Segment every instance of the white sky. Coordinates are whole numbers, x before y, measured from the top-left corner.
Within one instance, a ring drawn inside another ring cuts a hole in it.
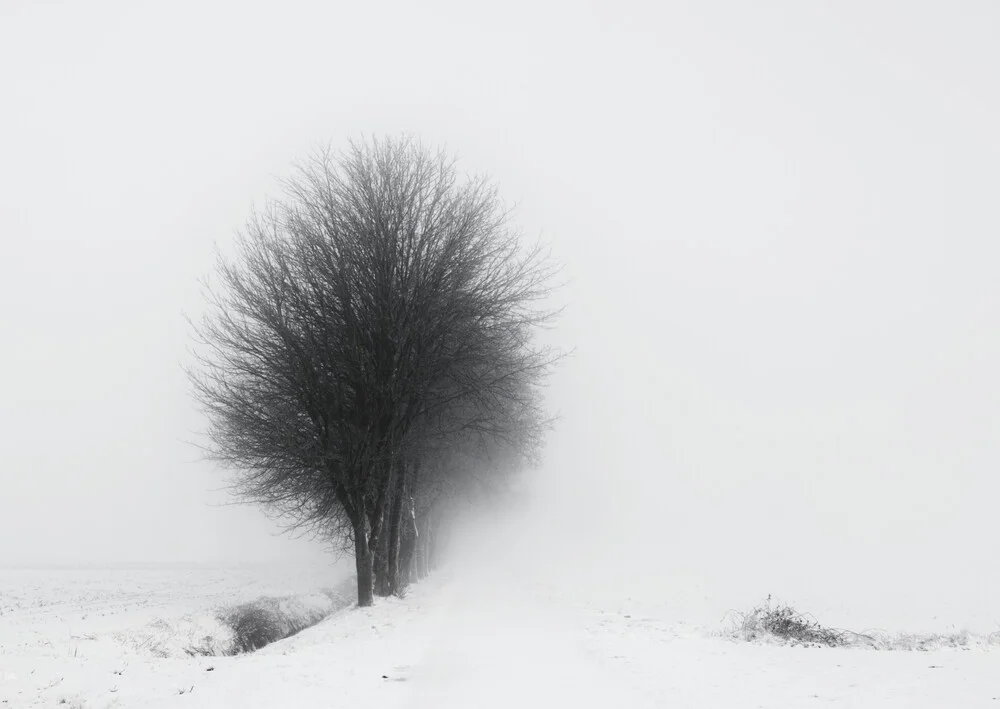
[[[553,339],[578,349],[551,386],[552,406],[565,415],[547,456],[546,490],[572,484],[571,505],[557,507],[553,554],[568,520],[588,520],[581,545],[600,540],[608,558],[794,586],[850,577],[891,591],[926,583],[944,593],[970,593],[998,575],[1000,436],[1000,211],[1000,7],[993,2],[764,2],[466,3],[38,2],[0,0],[0,471],[0,561],[265,559],[311,553],[306,545],[275,537],[255,509],[220,509],[222,476],[183,441],[201,426],[181,370],[190,334],[183,316],[201,307],[197,279],[210,269],[213,242],[225,243],[289,165],[317,143],[375,132],[412,131],[461,154],[465,168],[494,174],[529,234],[543,234],[567,266],[569,312]]]

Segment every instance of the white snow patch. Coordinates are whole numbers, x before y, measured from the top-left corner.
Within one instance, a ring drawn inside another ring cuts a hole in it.
[[[54,645],[44,652],[0,654],[0,696],[11,706],[77,706],[89,709],[159,707],[264,709],[348,706],[354,709],[430,709],[538,707],[704,707],[797,709],[813,706],[876,707],[996,707],[1000,691],[996,678],[997,654],[988,648],[936,649],[923,652],[884,652],[861,648],[810,648],[742,643],[718,637],[718,628],[692,621],[667,600],[658,605],[611,594],[609,586],[597,595],[585,587],[510,572],[509,566],[467,566],[445,571],[414,587],[405,599],[379,599],[373,608],[347,607],[314,626],[251,654],[231,657],[157,657],[137,652],[71,652],[72,645]]]

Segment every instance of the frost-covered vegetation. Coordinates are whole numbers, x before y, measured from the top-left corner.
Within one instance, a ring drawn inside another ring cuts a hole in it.
[[[274,642],[291,636],[319,622],[334,612],[351,605],[353,579],[344,584],[316,593],[281,596],[266,596],[235,604],[170,618],[160,618],[142,627],[118,633],[116,637],[121,643],[138,652],[156,657],[211,656],[226,656],[252,652]]]
[[[735,639],[750,642],[776,643],[810,647],[865,647],[880,650],[925,651],[944,649],[967,649],[975,647],[985,648],[1000,645],[1000,631],[983,635],[964,630],[948,633],[891,633],[879,630],[868,630],[861,632],[825,626],[810,614],[802,613],[788,604],[774,601],[769,597],[747,612],[730,611],[726,618],[727,625],[724,634]]]

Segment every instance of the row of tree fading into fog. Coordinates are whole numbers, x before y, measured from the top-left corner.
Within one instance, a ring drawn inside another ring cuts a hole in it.
[[[233,488],[242,500],[262,505],[290,528],[316,533],[356,558],[359,605],[371,605],[374,593],[396,593],[434,566],[439,540],[459,501],[486,493],[501,493],[537,460],[547,424],[540,388],[560,354],[537,343],[537,331],[556,315],[548,304],[557,268],[542,247],[526,245],[491,180],[460,175],[453,159],[410,138],[354,142],[344,153],[322,150],[300,165],[285,184],[284,196],[251,216],[231,255],[220,255],[214,276],[207,285],[207,313],[196,326],[198,344],[189,374],[209,422],[207,450],[232,471]]]

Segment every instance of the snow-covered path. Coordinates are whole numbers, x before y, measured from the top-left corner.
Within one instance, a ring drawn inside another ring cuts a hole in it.
[[[512,707],[607,707],[619,705],[640,708],[653,706],[628,686],[626,675],[603,663],[600,655],[589,652],[577,632],[560,613],[532,598],[491,592],[483,588],[472,588],[459,584],[449,589],[447,604],[436,612],[437,619],[429,633],[433,639],[419,665],[413,669],[412,696],[402,706],[415,709],[478,707],[504,709]]]
[[[188,695],[168,697],[150,707],[325,707],[337,705],[377,709],[422,709],[568,707],[672,707],[687,709],[710,707],[798,709],[802,707],[1000,707],[1000,654],[986,651],[882,652],[868,650],[763,646],[736,643],[706,636],[702,631],[669,620],[566,607],[540,591],[461,581],[436,579],[415,590],[407,600],[384,600],[372,609],[349,611],[288,641],[267,648],[251,657],[226,659]]]
[[[449,591],[448,608],[441,614],[436,637],[415,676],[413,707],[662,707],[681,709],[774,707],[780,709],[828,706],[885,708],[889,707],[1000,707],[1000,653],[978,649],[945,649],[932,652],[878,651],[861,648],[814,648],[748,644],[729,641],[675,619],[639,616],[567,603],[538,588],[519,594],[507,586],[468,588],[457,582]]]
[[[446,583],[435,580],[414,591],[407,600],[387,599],[370,609],[354,609],[249,656],[198,661],[208,667],[176,677],[177,690],[139,704],[134,694],[127,706],[207,708],[212,707],[325,707],[339,705],[385,709],[443,709],[475,707],[606,707],[623,701],[638,709],[655,706],[627,687],[627,677],[586,650],[558,615],[526,597],[508,598],[457,581]]]
[[[84,653],[0,656],[0,694],[6,707],[130,708],[239,709],[309,708],[348,706],[357,709],[420,709],[568,707],[775,708],[830,707],[1000,707],[1000,652],[981,649],[905,652],[754,645],[720,639],[678,617],[644,613],[620,604],[583,599],[578,588],[573,596],[497,574],[439,575],[415,587],[406,599],[380,599],[372,609],[345,609],[316,626],[250,655],[235,657],[158,658],[114,653],[103,643]],[[5,683],[2,674],[6,668],[20,677]],[[44,692],[14,691],[50,685]]]

